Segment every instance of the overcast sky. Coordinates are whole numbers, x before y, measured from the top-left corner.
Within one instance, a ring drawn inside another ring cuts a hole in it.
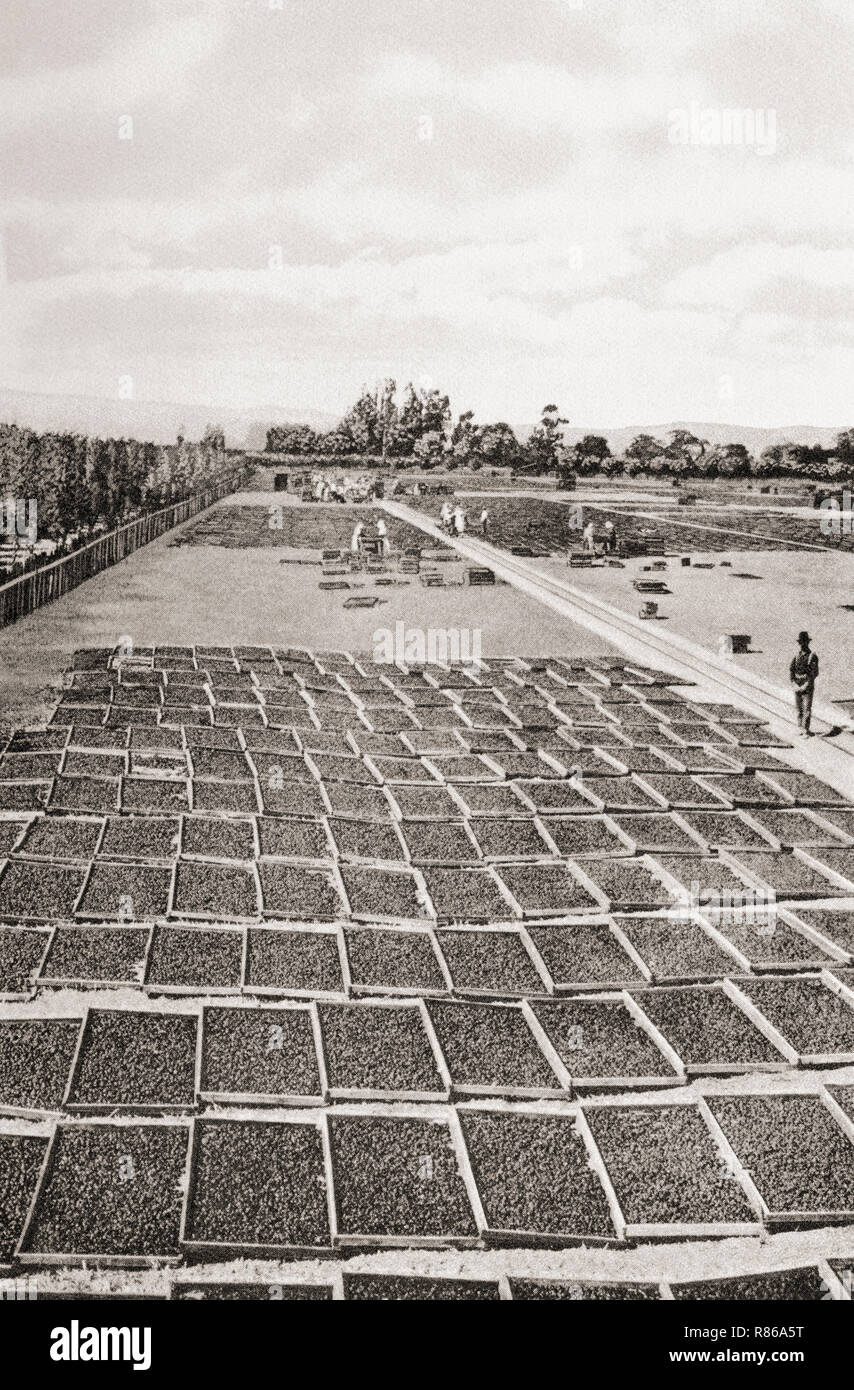
[[[0,131],[5,282],[0,289],[0,385],[26,390],[222,404],[341,410],[366,380],[384,374],[436,383],[480,417],[530,421],[552,399],[579,425],[639,424],[682,418],[758,424],[854,424],[854,177],[854,0],[418,0],[4,0],[0,21]],[[728,108],[757,112],[753,143],[697,144],[699,121]]]

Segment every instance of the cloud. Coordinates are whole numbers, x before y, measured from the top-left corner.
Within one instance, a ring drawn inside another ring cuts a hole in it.
[[[137,104],[168,98],[184,75],[214,56],[225,33],[224,16],[213,8],[210,12],[163,18],[158,24],[139,33],[96,60],[62,68],[35,68],[21,76],[7,76],[0,80],[0,125],[6,134],[20,127],[43,125],[44,121],[73,119],[78,112],[113,112],[117,115],[132,111]]]

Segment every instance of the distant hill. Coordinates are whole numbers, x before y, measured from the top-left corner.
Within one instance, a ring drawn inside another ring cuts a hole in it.
[[[133,438],[171,444],[181,428],[188,439],[199,439],[208,423],[222,426],[229,447],[263,450],[267,431],[272,425],[306,424],[317,430],[329,430],[337,424],[340,417],[332,413],[285,406],[236,408],[166,402],[31,393],[0,388],[0,421],[19,424],[41,430],[68,430],[94,435]],[[645,432],[665,441],[673,429],[686,429],[712,443],[743,443],[754,455],[775,442],[832,445],[841,428],[799,425],[764,428],[750,426],[676,421],[664,424],[611,427],[566,427],[563,435],[570,446],[589,434],[605,435],[614,454],[622,453],[635,436]],[[520,440],[527,440],[533,427],[529,424],[513,426]]]
[[[284,407],[232,409],[215,406],[77,396],[37,394],[0,388],[0,421],[18,424],[40,430],[65,430],[103,437],[124,437],[159,443],[173,443],[180,429],[188,439],[199,439],[208,423],[223,426],[229,447],[264,448],[266,432],[271,424],[306,423],[317,429],[330,429],[337,423],[338,416],[315,411]]]
[[[825,427],[798,425],[764,428],[742,425],[676,421],[665,424],[610,428],[585,428],[567,427],[564,431],[565,440],[571,447],[589,433],[606,437],[613,454],[620,455],[638,434],[647,434],[667,442],[671,430],[684,429],[712,444],[740,443],[744,445],[755,457],[772,444],[784,442],[807,445],[820,444],[826,447],[835,443],[838,433],[849,426]],[[531,428],[518,431],[521,437],[527,438]]]

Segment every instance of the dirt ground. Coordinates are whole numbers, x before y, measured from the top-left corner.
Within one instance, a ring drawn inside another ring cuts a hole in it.
[[[232,549],[219,546],[172,546],[173,531],[56,602],[0,633],[0,699],[7,728],[42,721],[53,701],[58,676],[72,651],[83,646],[115,645],[122,636],[131,636],[135,645],[229,643],[309,646],[316,649],[372,650],[375,630],[404,622],[407,627],[481,629],[482,655],[605,653],[615,649],[587,631],[573,626],[509,586],[485,587],[425,588],[414,575],[407,587],[383,589],[364,576],[365,589],[357,592],[381,596],[375,609],[345,610],[346,592],[321,593],[319,565],[282,563],[282,553],[274,548]]]
[[[797,632],[808,629],[821,662],[817,696],[829,701],[854,698],[854,679],[848,642],[854,642],[854,606],[849,611],[844,605],[854,605],[854,556],[803,552],[755,552],[693,555],[693,560],[714,564],[714,569],[683,568],[677,560],[669,560],[666,572],[645,574],[643,559],[627,560],[624,570],[609,567],[571,570],[564,560],[537,560],[537,568],[565,579],[592,596],[607,601],[630,613],[638,613],[645,596],[659,603],[660,625],[716,651],[723,634],[746,633],[752,637],[752,653],[731,658],[737,665],[783,685],[788,682],[788,665],[795,651]],[[669,596],[641,595],[631,586],[636,578],[664,578],[672,592]],[[755,579],[738,578],[739,573],[760,576]],[[721,560],[731,561],[731,567],[722,566]]]

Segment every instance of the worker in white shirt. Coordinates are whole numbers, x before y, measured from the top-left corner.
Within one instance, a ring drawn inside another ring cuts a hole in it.
[[[482,537],[486,538],[488,534],[489,522],[489,516],[488,509],[484,508],[481,512],[480,517],[480,532]]]
[[[443,530],[446,534],[450,532],[453,514],[452,508],[449,502],[445,501],[442,505],[440,512],[440,522]]]
[[[594,525],[591,520],[584,528],[583,533],[583,542],[585,551],[591,554],[595,553],[595,538]]]
[[[382,557],[387,553],[387,527],[384,520],[381,516],[376,523],[376,529],[379,542],[379,552]]]
[[[454,511],[453,517],[454,531],[456,535],[461,536],[465,533],[466,525],[466,514],[464,509],[458,505]]]
[[[360,520],[356,525],[352,534],[350,548],[353,555],[359,554],[361,547],[361,539],[364,528],[364,522]]]

